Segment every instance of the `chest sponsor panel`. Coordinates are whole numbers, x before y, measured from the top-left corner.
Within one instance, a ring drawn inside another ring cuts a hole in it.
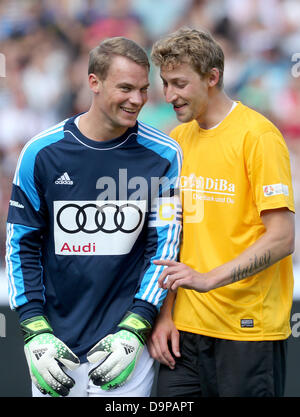
[[[136,201],[119,201],[115,200],[107,201],[54,201],[54,232],[55,254],[60,255],[124,255],[130,252],[142,229],[145,221],[146,204],[146,200]]]

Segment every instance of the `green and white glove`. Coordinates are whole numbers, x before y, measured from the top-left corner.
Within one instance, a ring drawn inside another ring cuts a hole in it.
[[[100,361],[102,362],[90,371],[89,375],[92,381],[95,385],[99,386],[104,390],[111,390],[119,387],[125,384],[130,378],[146,342],[147,336],[151,329],[151,324],[139,315],[128,312],[118,326],[121,330],[114,334],[110,334],[98,342],[87,354],[87,358],[90,363],[96,363]]]
[[[74,370],[79,366],[80,362],[77,356],[60,340],[54,336],[53,331],[46,317],[42,316],[36,316],[21,322],[21,328],[23,333],[25,345],[24,349],[31,377],[33,382],[40,391],[44,394],[49,394],[53,397],[67,396],[76,382],[62,370],[62,365],[65,365],[69,370]]]

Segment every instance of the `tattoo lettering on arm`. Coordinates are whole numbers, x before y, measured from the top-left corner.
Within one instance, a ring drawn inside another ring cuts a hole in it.
[[[231,282],[233,283],[239,281],[255,274],[265,269],[271,265],[271,254],[270,250],[266,251],[263,255],[259,257],[256,255],[254,255],[254,258],[249,258],[249,263],[248,265],[243,267],[239,265],[232,270],[231,275]]]

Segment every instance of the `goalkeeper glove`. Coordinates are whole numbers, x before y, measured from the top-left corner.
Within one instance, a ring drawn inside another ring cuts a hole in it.
[[[45,316],[36,316],[21,322],[21,328],[23,333],[25,345],[24,349],[32,381],[43,394],[50,394],[52,397],[67,396],[70,390],[76,382],[61,369],[64,364],[68,369],[73,370],[79,366],[80,362],[77,356],[60,340],[53,335],[53,330]]]
[[[104,390],[109,390],[117,388],[125,384],[130,378],[137,362],[146,342],[147,336],[151,329],[150,323],[137,314],[128,312],[118,326],[121,330],[114,334],[110,334],[98,342],[87,354],[87,358],[90,363],[95,363],[101,360],[101,363],[90,371],[89,375],[92,381],[95,385],[99,386]]]

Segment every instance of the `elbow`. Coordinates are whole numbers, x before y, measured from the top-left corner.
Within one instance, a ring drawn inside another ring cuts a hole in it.
[[[262,218],[266,228],[266,233],[268,234],[270,246],[274,248],[274,253],[277,253],[280,259],[288,256],[293,254],[295,250],[295,224],[294,213],[288,210],[271,210],[263,214]]]
[[[295,249],[295,241],[293,240],[294,241],[290,244],[289,248],[289,252],[288,255],[292,255],[294,253]]]
[[[285,249],[286,247],[286,256],[292,255],[294,253],[295,249],[295,234],[293,233],[286,242]]]
[[[278,240],[274,235],[273,242],[276,242],[275,245],[274,249],[277,248],[274,253],[276,253],[277,252],[279,259],[282,259],[289,256],[293,254],[295,250],[295,234],[291,232],[292,233],[287,233],[283,236],[278,236]]]
[[[292,213],[288,213],[291,215],[291,219],[289,223],[286,227],[286,244],[287,256],[293,254],[295,250],[295,233],[296,235],[295,227],[295,223],[294,216]]]

